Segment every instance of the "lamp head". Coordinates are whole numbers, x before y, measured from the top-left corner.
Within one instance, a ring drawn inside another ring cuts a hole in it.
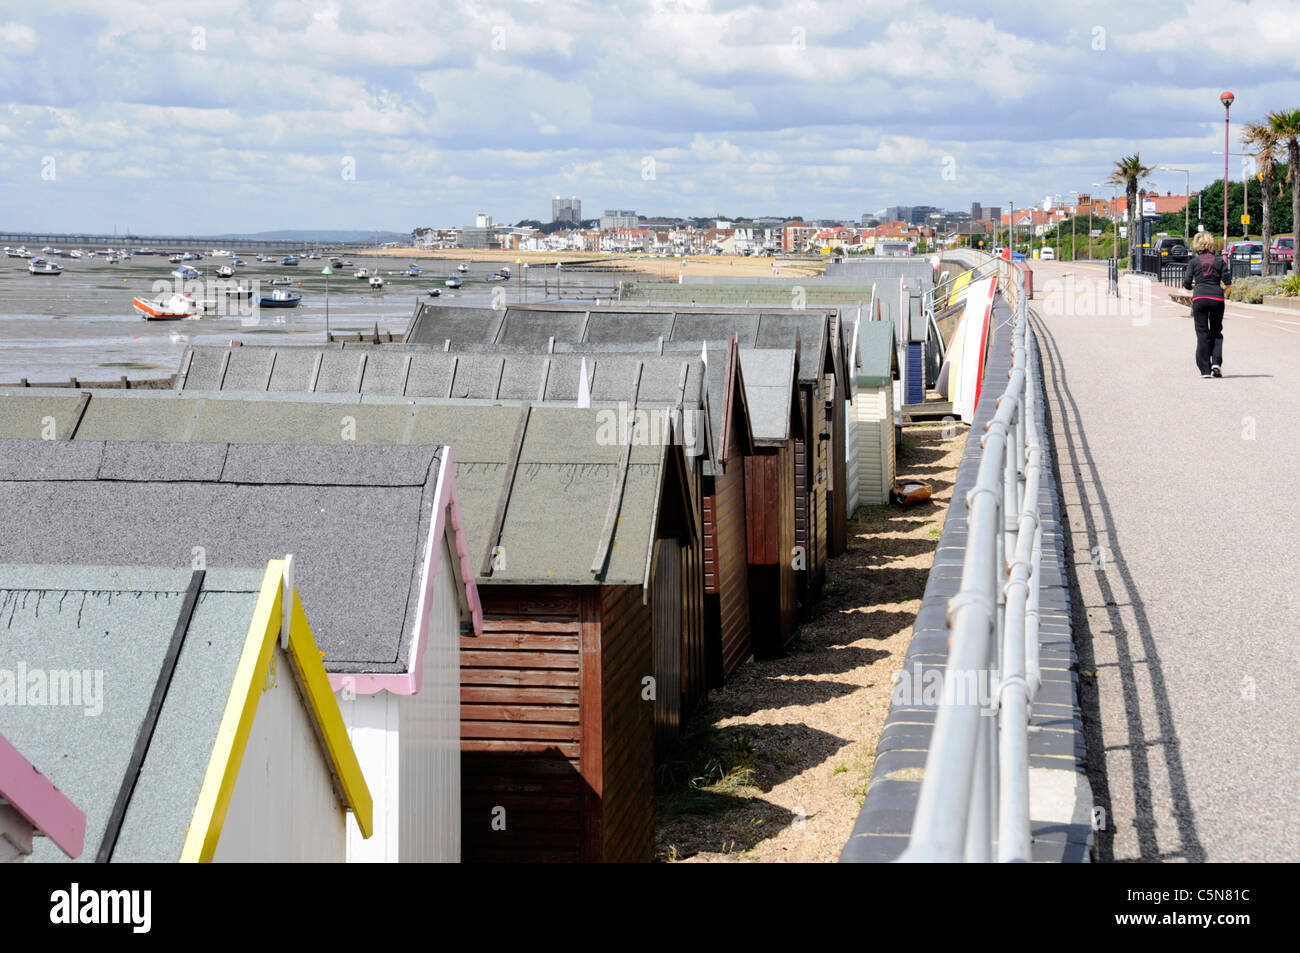
[[[1234,94],[1230,91],[1225,91],[1219,96],[1220,100],[1226,109],[1230,107],[1235,100]]]

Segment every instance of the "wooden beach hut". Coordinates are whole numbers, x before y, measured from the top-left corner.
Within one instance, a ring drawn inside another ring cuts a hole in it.
[[[713,490],[717,457],[710,429],[723,421],[709,410],[704,365],[698,354],[592,354],[504,351],[470,353],[396,344],[364,347],[189,347],[182,359],[176,386],[184,393],[216,389],[230,395],[262,395],[271,385],[284,392],[349,395],[398,396],[483,403],[523,402],[602,406],[624,413],[643,412],[674,427],[674,440],[682,444],[695,522],[700,526],[706,494]],[[748,645],[747,620],[733,618],[726,633],[711,623],[702,630],[694,623],[705,616],[692,610],[683,629],[682,658],[672,666],[680,683],[681,718],[688,716],[704,698],[722,664],[724,634],[731,657]],[[691,605],[703,606],[709,574],[702,540],[685,554],[684,597]],[[743,562],[743,535],[736,544]],[[661,754],[670,738],[661,735]],[[743,519],[735,528],[743,534]]]
[[[296,441],[307,456],[350,449],[375,477],[392,469],[377,451],[454,446],[457,486],[484,615],[483,634],[461,640],[462,857],[475,860],[639,860],[650,858],[653,829],[653,757],[655,736],[671,738],[680,727],[681,672],[675,671],[685,628],[700,629],[700,606],[683,596],[685,553],[698,545],[682,449],[646,414],[621,420],[618,409],[422,401],[365,395],[341,402],[296,394],[293,400],[247,399],[215,392],[148,397],[142,394],[97,395],[78,410],[78,394],[64,407],[47,394],[0,396],[0,430],[37,413],[55,417],[54,425],[72,441],[40,441],[47,449],[86,447],[90,455],[124,453],[119,438],[217,442],[238,438],[262,441],[270,458],[283,459]],[[339,525],[336,546],[364,532],[343,517],[346,499],[318,499],[314,524]],[[341,614],[385,612],[391,601],[367,591],[347,599]],[[284,475],[302,479],[307,461],[291,459],[281,464]],[[406,523],[396,518],[380,527],[385,538]],[[91,472],[108,479],[114,468],[97,461]],[[156,454],[162,443],[140,448]]]
[[[405,341],[456,351],[487,347],[550,346],[557,351],[580,346],[586,350],[634,350],[640,348],[698,352],[704,342],[724,342],[733,335],[741,348],[795,348],[799,350],[800,407],[807,439],[801,437],[796,446],[796,543],[802,553],[801,602],[809,604],[818,597],[824,584],[827,558],[841,550],[847,539],[845,506],[833,490],[844,483],[845,427],[847,380],[838,328],[832,338],[833,309],[715,308],[659,308],[637,305],[586,307],[579,305],[534,305],[501,309],[448,308],[421,304],[408,327]]]
[[[351,811],[364,835],[371,831],[371,798],[326,677],[312,633],[282,559],[269,561],[264,571],[49,565],[0,565],[0,600],[7,626],[0,647],[0,670],[22,673],[15,685],[25,696],[4,707],[6,737],[45,768],[49,781],[85,808],[86,847],[78,859],[98,862],[343,861],[346,854],[346,814]],[[20,451],[6,460],[6,478],[40,479],[25,467],[33,459]],[[67,860],[62,844],[37,842],[31,850],[34,861]],[[31,500],[43,496],[37,484]]]
[[[861,505],[880,505],[888,502],[896,474],[894,384],[898,368],[893,321],[874,321],[862,320],[856,327],[852,361],[853,389],[850,414],[856,425],[856,471]]]

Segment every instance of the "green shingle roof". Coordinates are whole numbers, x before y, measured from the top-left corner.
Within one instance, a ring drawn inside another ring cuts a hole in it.
[[[0,640],[0,671],[24,671],[30,684],[58,685],[61,701],[72,701],[71,685],[77,684],[82,704],[5,705],[5,732],[87,816],[86,847],[79,861],[94,861],[178,619],[193,572],[179,569],[29,565],[0,565],[0,619],[4,619],[4,636]],[[113,861],[178,861],[261,586],[263,570],[213,570],[206,573],[164,703],[112,856]],[[33,842],[33,861],[63,861],[67,856],[44,838]]]

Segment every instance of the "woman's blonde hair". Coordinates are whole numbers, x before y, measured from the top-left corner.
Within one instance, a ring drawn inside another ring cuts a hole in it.
[[[1213,250],[1215,245],[1215,240],[1212,234],[1207,231],[1202,231],[1197,233],[1192,240],[1192,245],[1194,250],[1199,253],[1208,252]]]

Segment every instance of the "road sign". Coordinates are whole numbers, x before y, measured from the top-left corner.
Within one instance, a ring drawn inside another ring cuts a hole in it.
[[[1241,216],[1240,223],[1244,225],[1250,225],[1250,218],[1249,214],[1242,214]]]

